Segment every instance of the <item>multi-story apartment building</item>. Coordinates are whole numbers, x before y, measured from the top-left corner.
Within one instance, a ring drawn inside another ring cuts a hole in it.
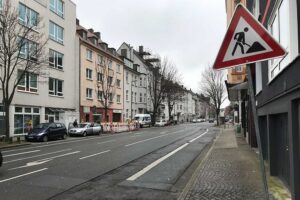
[[[34,126],[42,122],[53,122],[57,121],[65,123],[66,126],[76,118],[78,118],[78,100],[77,96],[78,84],[78,74],[76,70],[75,51],[76,11],[76,5],[70,0],[9,0],[10,5],[18,12],[19,18],[19,26],[26,26],[28,23],[35,24],[37,19],[41,19],[40,24],[43,24],[42,28],[34,34],[42,34],[49,39],[45,47],[46,55],[49,55],[49,63],[44,66],[45,70],[42,77],[29,71],[19,84],[10,108],[10,128],[11,126],[10,136],[22,135],[28,132],[28,123]],[[8,2],[8,0],[4,0],[0,1],[2,5]],[[19,53],[26,53],[26,47]],[[6,115],[2,111],[1,116]],[[0,127],[1,131],[5,128]],[[16,72],[15,76],[18,76]]]
[[[144,59],[139,56],[137,51],[136,51],[128,44],[124,42],[119,48],[118,52],[123,59],[124,63],[124,106],[123,115],[125,120],[131,120],[136,114],[140,114],[147,113],[147,90],[148,82],[147,73],[148,69],[147,68],[147,64]]]
[[[101,40],[100,32],[96,32],[92,29],[86,29],[79,24],[79,20],[77,20],[77,40],[78,46],[77,53],[79,60],[80,88],[79,92],[80,96],[80,121],[87,122],[100,122],[98,121],[107,122],[119,122],[123,121],[122,117],[123,105],[123,61],[119,56],[114,48],[109,48],[107,44]],[[105,118],[105,103],[107,106],[107,115]]]
[[[291,192],[292,199],[300,199],[300,173],[299,169],[300,163],[300,142],[299,138],[300,128],[300,66],[300,46],[299,40],[300,34],[299,16],[300,12],[298,0],[247,0],[247,7],[261,23],[285,49],[287,53],[284,57],[252,64],[256,93],[256,104],[258,115],[263,156],[266,163],[268,163],[268,168],[271,176],[275,176],[279,178]]]

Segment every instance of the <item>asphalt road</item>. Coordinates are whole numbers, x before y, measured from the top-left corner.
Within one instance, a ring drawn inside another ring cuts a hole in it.
[[[207,123],[198,123],[196,124],[185,124],[167,127],[153,128],[145,128],[138,131],[111,135],[70,138],[46,143],[33,143],[28,146],[3,150],[4,163],[0,171],[0,188],[1,200],[15,200],[28,199],[32,200],[47,199],[136,199],[175,199],[179,191],[174,191],[174,186],[203,148],[215,138],[216,130]],[[157,191],[154,195],[153,190]]]

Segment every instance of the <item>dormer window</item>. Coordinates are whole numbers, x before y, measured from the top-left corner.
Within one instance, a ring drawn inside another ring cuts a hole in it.
[[[84,31],[82,31],[82,38],[86,40],[87,38],[87,33]]]

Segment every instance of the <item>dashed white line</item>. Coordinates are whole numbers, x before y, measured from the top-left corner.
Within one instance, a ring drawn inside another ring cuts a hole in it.
[[[0,180],[0,184],[1,183],[15,179],[25,176],[36,173],[47,170],[49,168],[45,168],[38,170],[34,171],[24,174],[17,176],[2,180]]]
[[[96,144],[103,144],[116,141],[117,140],[107,140],[109,141],[99,142]]]
[[[5,164],[19,161],[28,159],[33,158],[39,157],[47,155],[49,155],[62,152],[67,151],[73,150],[71,149],[64,149],[62,150],[53,152],[37,155],[28,157],[12,160],[3,162],[3,164]]]
[[[166,159],[174,154],[184,148],[189,144],[187,143],[186,143],[183,145],[171,152],[157,160],[146,167],[132,176],[126,179],[129,181],[133,181],[135,180],[147,172],[151,169],[156,166],[163,161],[166,160]]]
[[[20,155],[32,153],[38,152],[41,150],[35,150],[33,151],[23,152],[14,154],[4,155],[3,156],[4,158],[9,157]]]
[[[88,158],[102,154],[109,152],[111,150],[108,150],[104,151],[94,154],[87,156],[79,158],[80,160]]]
[[[191,143],[203,136],[208,133],[208,129],[207,128],[206,132],[203,133],[199,136],[189,141],[189,143]]]

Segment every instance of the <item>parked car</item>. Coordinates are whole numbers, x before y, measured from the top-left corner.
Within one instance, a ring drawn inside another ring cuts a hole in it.
[[[213,118],[209,118],[208,122],[210,123],[214,123],[214,119]]]
[[[149,114],[139,114],[135,115],[134,119],[138,124],[139,122],[139,124],[141,128],[147,126],[149,126],[150,127],[152,122],[151,119],[151,115]]]
[[[0,152],[0,168],[2,165],[3,161],[3,157],[1,151]]]
[[[192,123],[197,123],[197,119],[195,117],[193,120],[192,118]]]
[[[161,127],[166,125],[167,123],[167,121],[163,119],[156,121],[154,126],[158,126]]]
[[[67,135],[67,130],[64,124],[62,123],[41,123],[33,128],[25,137],[26,140],[29,141],[40,141],[47,142],[48,140],[57,139],[66,139]]]
[[[78,127],[71,128],[69,131],[69,136],[73,136],[77,135],[84,136],[84,137],[88,135],[100,135],[102,132],[102,128],[100,124],[96,123],[87,123],[89,122],[85,123],[78,124]]]

